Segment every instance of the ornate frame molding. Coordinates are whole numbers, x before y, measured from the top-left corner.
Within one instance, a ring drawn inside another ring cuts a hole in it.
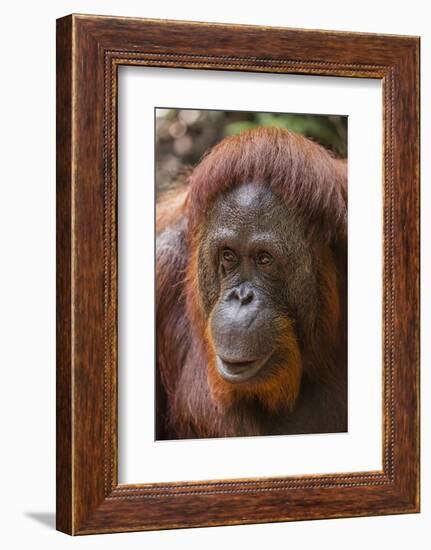
[[[57,528],[71,534],[304,519],[412,512],[419,511],[418,371],[419,355],[418,255],[419,235],[419,124],[418,101],[419,71],[419,42],[418,38],[346,33],[85,16],[71,16],[58,20],[57,144],[58,238]],[[383,85],[384,119],[384,192],[383,339],[383,471],[200,482],[118,485],[117,473],[117,272],[116,208],[117,186],[117,66],[130,65],[274,73],[307,74],[382,79]],[[227,514],[224,506],[233,496],[235,505]],[[220,38],[229,38],[229,46],[217,47]],[[187,45],[177,38],[192,36]],[[264,44],[256,46],[262,35]]]

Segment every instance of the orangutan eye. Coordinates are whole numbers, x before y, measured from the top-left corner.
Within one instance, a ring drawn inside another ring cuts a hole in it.
[[[236,262],[236,258],[237,259],[235,254],[231,249],[225,248],[222,252],[222,258],[224,263],[230,265],[231,265]]]
[[[257,257],[257,264],[261,266],[266,266],[270,265],[273,261],[273,259],[271,255],[266,252],[261,252]]]

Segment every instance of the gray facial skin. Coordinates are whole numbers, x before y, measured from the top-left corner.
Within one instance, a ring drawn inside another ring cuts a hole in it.
[[[301,339],[301,322],[307,322],[315,315],[316,287],[312,255],[302,225],[298,219],[294,219],[276,195],[265,184],[247,183],[233,189],[218,197],[209,214],[204,233],[199,259],[199,274],[201,295],[206,297],[204,307],[211,320],[210,326],[217,356],[216,363],[220,375],[231,384],[263,379],[270,374],[271,366],[277,362],[280,320],[286,318],[294,322],[297,335]]]

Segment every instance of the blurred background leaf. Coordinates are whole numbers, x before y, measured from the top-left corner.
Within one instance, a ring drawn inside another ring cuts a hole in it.
[[[305,136],[329,149],[336,157],[347,158],[347,116],[329,115],[274,113],[180,109],[156,109],[156,189],[157,195],[178,185],[188,167],[196,165],[206,150],[217,143],[226,136],[237,134],[248,129],[264,126],[272,126],[286,128]]]

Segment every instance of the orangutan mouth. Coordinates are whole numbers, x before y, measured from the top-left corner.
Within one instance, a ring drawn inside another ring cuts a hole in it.
[[[224,358],[217,355],[216,362],[217,369],[221,377],[228,382],[235,384],[247,381],[256,376],[267,363],[273,352],[271,351],[270,353],[260,358],[252,360],[235,360]]]

